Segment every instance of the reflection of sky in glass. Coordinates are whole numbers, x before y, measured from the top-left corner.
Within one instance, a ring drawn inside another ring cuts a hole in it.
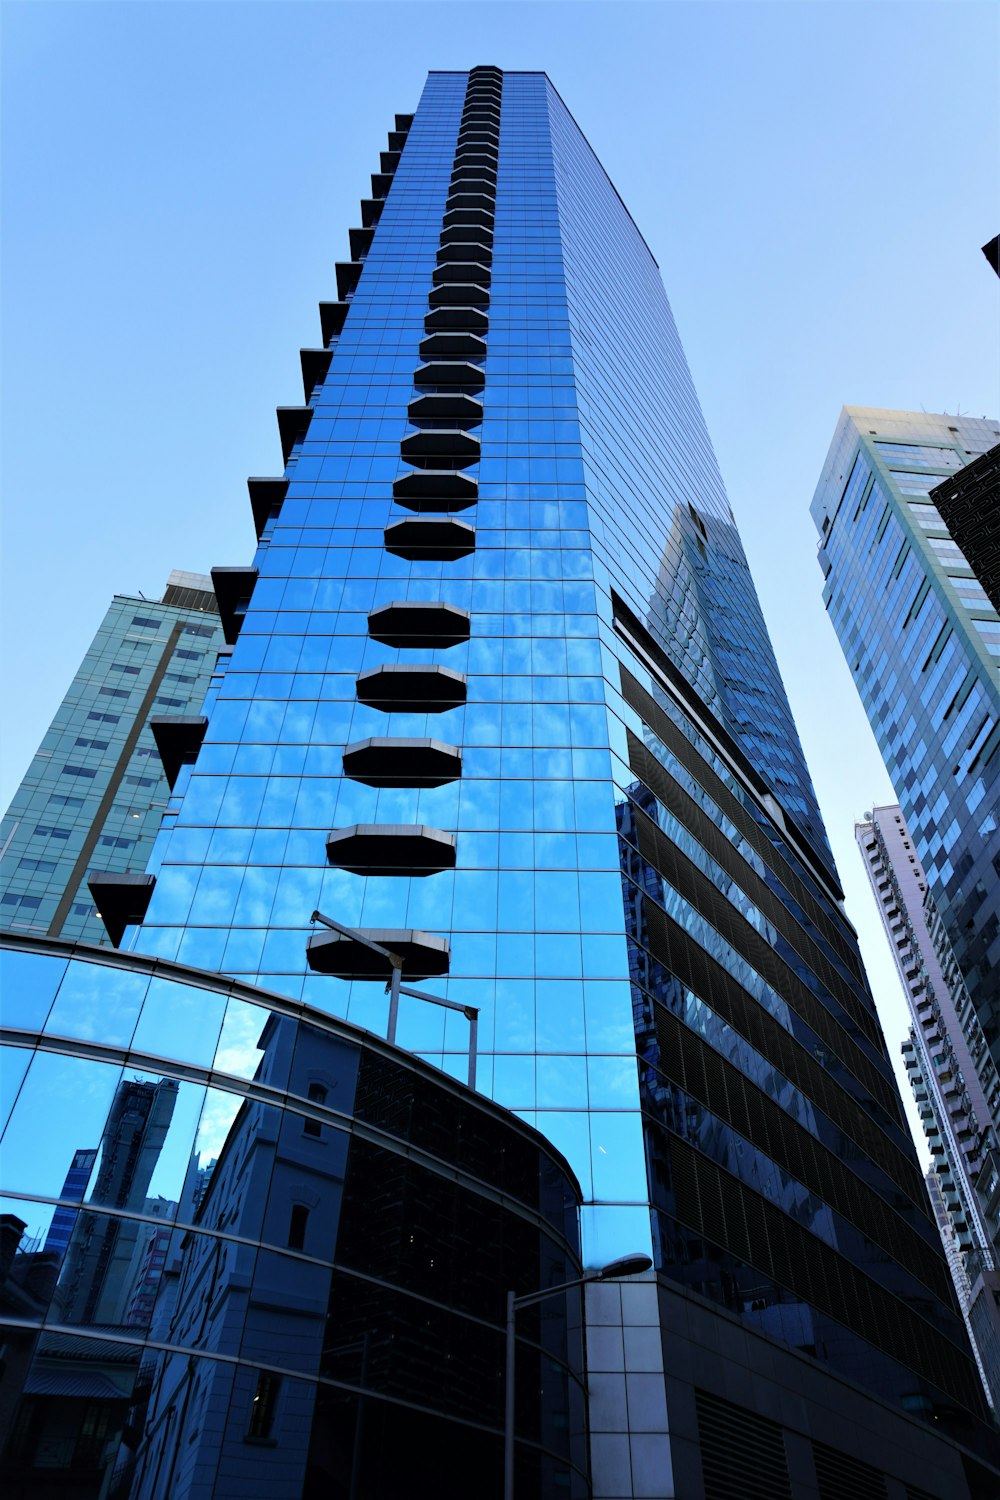
[[[3,1185],[8,1190],[22,1189],[30,1192],[59,1195],[76,1150],[99,1147],[108,1111],[122,1074],[119,1066],[39,1052],[34,1056],[1,1142]]]
[[[228,1133],[243,1101],[239,1096],[224,1093],[214,1090],[208,1090],[206,1096],[195,1144],[195,1153],[200,1167],[206,1167],[210,1161],[219,1156]]]
[[[215,1068],[245,1079],[252,1079],[263,1054],[258,1044],[268,1013],[259,1007],[232,998],[228,1005],[215,1057]]]
[[[117,1046],[128,1046],[132,1038],[136,1022],[149,980],[146,974],[85,963],[72,963],[62,983],[46,1025],[46,1031]]]

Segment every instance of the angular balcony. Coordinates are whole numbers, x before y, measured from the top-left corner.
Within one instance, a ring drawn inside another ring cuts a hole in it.
[[[270,517],[279,510],[287,493],[289,480],[283,477],[250,477],[247,481],[256,535],[259,540]]]
[[[308,405],[298,407],[278,407],[276,412],[284,464],[287,464],[295,444],[305,437],[313,416],[313,409]]]
[[[492,237],[487,240],[478,238],[471,232],[467,232],[467,237],[460,240],[452,240],[441,245],[436,256],[438,266],[457,263],[490,265],[492,260]]]
[[[453,172],[449,185],[449,197],[459,192],[468,193],[481,193],[487,196],[491,201],[495,201],[497,186],[497,170],[479,166],[464,166],[458,168]]]
[[[485,387],[485,373],[482,367],[461,359],[433,359],[417,367],[414,373],[414,385],[419,388],[426,387],[454,389],[458,391],[479,391]],[[484,340],[476,339],[474,343],[482,348],[481,358],[486,356],[486,345]],[[456,340],[462,337],[469,339],[469,335],[453,336]],[[421,352],[430,341],[426,340],[421,346]]]
[[[467,306],[488,307],[490,299],[489,286],[465,281],[436,286],[431,291],[428,299],[431,310],[435,310],[441,307],[463,307]]]
[[[478,499],[478,483],[475,478],[453,469],[431,470],[426,469],[400,475],[393,483],[393,496],[396,502],[414,511],[463,510],[476,503]]]
[[[194,763],[206,733],[208,720],[206,716],[154,715],[148,721],[169,787],[173,789],[182,767]]]
[[[323,385],[327,377],[333,353],[332,348],[301,348],[300,353],[304,394],[307,403],[311,402],[316,388]]]
[[[363,824],[332,831],[326,842],[327,860],[330,865],[358,875],[379,875],[399,877],[424,876],[454,868],[456,861],[456,836],[438,829],[418,824]]]
[[[464,674],[437,664],[382,665],[361,673],[357,680],[357,697],[359,702],[387,713],[442,713],[465,704],[467,695],[467,682]]]
[[[474,168],[494,176],[498,169],[498,155],[496,151],[491,152],[478,149],[457,152],[453,164],[453,172]]]
[[[387,645],[402,648],[445,649],[470,639],[471,617],[469,611],[441,601],[404,601],[392,601],[375,609],[368,616],[369,635],[373,639]]]
[[[391,971],[389,961],[365,945],[331,930],[312,933],[307,944],[307,962],[311,971],[347,979],[371,979],[388,982]],[[447,939],[417,929],[362,929],[365,936],[402,958],[404,982],[448,975],[450,964],[450,944]]]
[[[404,133],[408,133],[412,126],[414,118],[413,113],[395,114],[395,129],[399,132]]]
[[[455,284],[474,284],[485,288],[491,285],[491,265],[480,262],[454,261],[450,260],[437,265],[432,274],[434,288]]]
[[[495,208],[495,200],[492,194],[459,191],[449,195],[446,203],[443,227],[448,227],[448,217],[450,213],[464,210],[488,213],[492,218]]]
[[[347,746],[343,753],[343,774],[350,779],[375,788],[410,787],[436,787],[449,784],[461,778],[463,767],[462,752],[458,747],[432,738],[370,737]]]
[[[388,134],[388,148],[390,152],[400,153],[405,145],[408,131],[396,129]]]
[[[484,308],[468,305],[436,307],[429,311],[425,318],[425,329],[428,334],[443,331],[457,331],[484,334],[488,328],[488,315]]]
[[[401,441],[400,450],[403,460],[417,467],[430,470],[464,469],[478,462],[480,458],[481,448],[478,438],[460,428],[453,427],[424,429],[407,433]]]
[[[459,156],[465,156],[466,151],[487,151],[496,163],[499,149],[499,130],[481,126],[472,126],[464,130],[459,130],[459,139],[455,142],[454,161],[459,162]]]
[[[258,576],[258,570],[254,567],[216,567],[211,570],[212,579],[225,641],[230,645],[236,644],[247,606]]]
[[[382,199],[367,198],[360,201],[360,208],[362,225],[367,228],[374,228],[380,219],[384,203]]]
[[[430,421],[446,421],[467,430],[481,424],[483,419],[483,402],[470,395],[458,390],[450,390],[420,395],[409,404],[408,416],[411,423]]]
[[[361,275],[362,263],[353,260],[349,262],[337,262],[335,268],[339,300],[345,300],[355,292]]]
[[[393,178],[392,174],[377,173],[371,175],[372,197],[376,199],[384,200],[387,196],[392,184]]]
[[[141,924],[145,917],[156,882],[155,874],[95,873],[88,877],[88,886],[95,905],[113,946],[117,949],[128,926]]]
[[[456,361],[485,360],[487,353],[487,343],[481,336],[468,332],[445,333],[428,335],[420,344],[419,351],[421,359],[426,362],[415,375],[415,383],[422,383],[418,377],[420,370],[442,361],[452,362]],[[450,383],[446,381],[429,380],[431,384]],[[476,366],[467,366],[471,371]]]
[[[480,206],[455,208],[445,212],[442,223],[444,232],[457,227],[479,227],[486,228],[492,233],[494,226],[493,199],[488,199],[489,206],[485,208]]]
[[[486,250],[492,253],[494,239],[493,230],[482,226],[468,226],[460,224],[443,231],[440,237],[440,246],[445,247],[450,245],[470,242],[477,242]]]
[[[350,304],[342,301],[334,302],[319,302],[319,309],[323,344],[327,345],[342,332]]]
[[[475,527],[459,519],[431,517],[404,518],[387,526],[384,531],[386,551],[407,560],[416,562],[433,561],[455,561],[475,553]]]
[[[398,167],[400,158],[400,152],[391,150],[380,153],[380,165],[381,173],[385,175],[393,175]]]
[[[349,229],[349,240],[352,262],[361,261],[370,251],[374,234],[374,226],[370,227],[357,227]]]

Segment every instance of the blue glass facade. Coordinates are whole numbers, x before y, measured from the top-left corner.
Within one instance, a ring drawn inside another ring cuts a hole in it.
[[[282,479],[250,481],[260,542],[252,567],[219,580],[234,650],[212,681],[198,758],[181,767],[150,867],[156,882],[145,918],[124,941],[137,960],[195,966],[380,1034],[389,1023],[385,976],[355,943],[311,926],[316,910],[404,954],[404,977],[479,1013],[478,1088],[540,1131],[564,1156],[581,1184],[583,1263],[649,1250],[654,1279],[589,1287],[586,1302],[591,1487],[600,1500],[711,1494],[712,1423],[749,1420],[769,1451],[774,1495],[813,1493],[791,1481],[776,1412],[778,1381],[812,1383],[802,1452],[835,1408],[847,1435],[876,1396],[899,1481],[956,1472],[899,1408],[975,1425],[979,1385],[788,705],[655,261],[573,119],[543,73],[431,73],[414,117],[399,122],[337,278],[341,301],[321,305],[325,349],[304,354],[308,407],[279,413],[287,463]],[[465,1076],[469,1022],[402,997],[397,1042],[441,1070]],[[231,1076],[266,1083],[257,1035],[239,1007],[218,1043]],[[222,1215],[235,1188],[213,1170],[200,1201]],[[364,1383],[359,1346],[332,1379]],[[732,1450],[724,1478],[731,1494],[750,1450]]]
[[[842,415],[811,510],[821,535],[820,560],[824,573],[824,601],[858,689],[924,870],[948,942],[961,970],[995,1061],[1000,1055],[1000,617],[930,499],[929,491],[997,441],[999,424],[987,420],[849,408]]]

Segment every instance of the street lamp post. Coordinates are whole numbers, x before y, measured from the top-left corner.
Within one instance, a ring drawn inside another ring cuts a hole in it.
[[[468,1078],[469,1088],[476,1089],[479,1008],[444,999],[401,983],[403,957],[371,939],[365,933],[341,923],[314,909],[309,919],[357,942],[385,958],[390,963],[391,973],[385,988],[390,997],[387,1030],[387,1040],[394,1046],[398,1019],[399,997],[404,994],[451,1011],[460,1012],[470,1022]]]
[[[504,1479],[503,1500],[513,1500],[515,1373],[515,1319],[517,1311],[570,1289],[590,1283],[618,1279],[644,1272],[651,1268],[652,1260],[646,1254],[632,1254],[611,1262],[599,1270],[550,1288],[518,1296],[510,1289],[506,1295],[505,1402],[504,1441]]]

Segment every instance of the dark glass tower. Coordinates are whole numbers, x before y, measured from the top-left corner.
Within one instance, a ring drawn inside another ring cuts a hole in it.
[[[339,301],[321,304],[323,347],[302,352],[307,405],[279,409],[285,474],[249,482],[260,545],[252,566],[215,572],[221,615],[234,648],[211,687],[203,743],[190,745],[156,852],[149,909],[124,946],[229,975],[382,1033],[387,1025],[386,973],[355,940],[309,925],[316,909],[404,956],[404,977],[479,1012],[479,1088],[535,1126],[563,1152],[583,1186],[583,1252],[590,1267],[645,1248],[656,1260],[649,1279],[590,1286],[585,1304],[592,1495],[695,1498],[874,1493],[883,1473],[914,1497],[968,1495],[975,1462],[939,1435],[949,1423],[976,1444],[981,1392],[782,683],[654,258],[584,137],[544,73],[431,73],[415,116],[399,117],[337,276]],[[396,1040],[441,1068],[465,1076],[467,1020],[403,1001]],[[129,894],[108,892],[109,911],[130,917]],[[217,1176],[203,1199],[214,1213],[225,1188]],[[225,1067],[241,1068],[235,1031]]]

